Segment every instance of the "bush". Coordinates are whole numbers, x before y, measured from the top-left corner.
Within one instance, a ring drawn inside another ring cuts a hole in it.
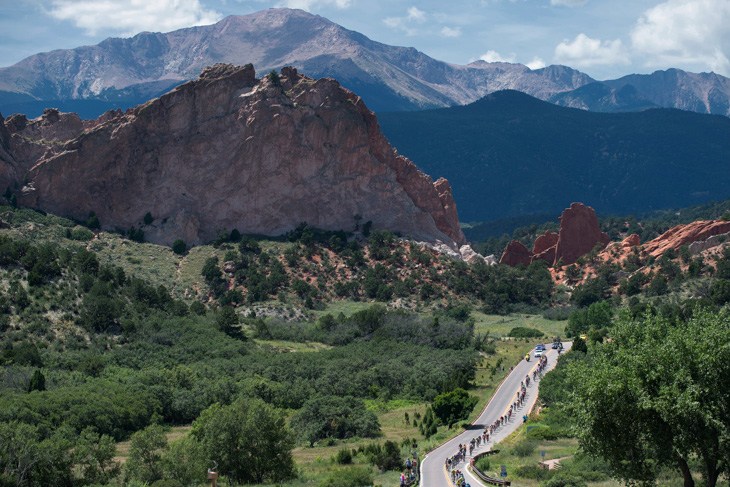
[[[527,438],[534,440],[543,440],[552,441],[557,439],[561,436],[561,432],[557,430],[552,429],[548,427],[535,427],[530,430],[527,434]]]
[[[94,238],[94,233],[87,229],[82,227],[77,227],[72,230],[68,228],[66,232],[66,237],[73,240],[80,241],[89,241]]]
[[[538,338],[544,336],[543,332],[533,328],[525,327],[515,327],[510,330],[508,337],[521,338]]]
[[[187,247],[185,241],[181,239],[176,239],[172,245],[172,249],[175,254],[181,255],[185,253]]]
[[[332,472],[326,480],[320,485],[323,487],[364,487],[373,485],[373,476],[368,468],[360,467],[341,469]]]
[[[536,445],[535,442],[528,440],[523,440],[513,447],[512,451],[517,457],[523,458],[533,454],[536,449]]]
[[[391,441],[386,441],[383,446],[382,450],[371,458],[372,463],[382,470],[398,470],[402,469],[403,461],[400,454],[400,450],[397,444]]]
[[[94,213],[95,212],[90,212],[88,218],[86,222],[86,226],[91,229],[99,229],[100,227],[100,222],[98,218]]]
[[[541,487],[586,487],[587,484],[579,477],[571,476],[557,476],[545,482],[541,483]]]
[[[468,395],[468,392],[460,388],[453,389],[453,391],[439,395],[434,400],[432,406],[433,413],[441,422],[450,426],[458,421],[466,419],[469,415],[478,401],[477,397]]]
[[[477,461],[476,460],[475,465],[481,472],[485,473],[489,472],[489,471],[491,467],[490,461],[488,456],[484,455],[480,457],[479,457]]]
[[[150,225],[154,220],[150,212],[147,212],[144,217],[143,220],[144,224],[146,225]]]
[[[342,447],[338,452],[335,459],[337,463],[343,465],[352,463],[352,454],[350,449],[346,447]]]
[[[547,470],[536,465],[524,465],[516,468],[515,467],[514,474],[516,477],[528,479],[534,479],[539,481],[546,480],[552,478],[555,474],[557,470]]]

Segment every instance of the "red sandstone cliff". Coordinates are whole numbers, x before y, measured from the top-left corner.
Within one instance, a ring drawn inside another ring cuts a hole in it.
[[[47,110],[43,117],[29,121],[17,115],[5,121],[1,134],[18,170],[13,172],[4,158],[0,186],[11,186],[26,177],[29,181],[20,194],[20,204],[83,220],[94,210],[105,228],[139,226],[148,211],[156,220],[144,230],[149,241],[168,244],[180,237],[193,244],[213,239],[219,229],[237,229],[243,233],[280,234],[305,221],[313,227],[335,230],[353,228],[355,214],[379,227],[428,241],[440,241],[456,247],[465,243],[450,187],[444,179],[434,182],[405,157],[398,155],[381,133],[375,116],[358,97],[331,79],[314,80],[298,74],[295,69],[283,68],[279,81],[257,79],[252,65],[241,67],[220,64],[205,69],[198,79],[181,85],[170,92],[124,113],[111,111],[94,121],[81,121],[76,115]]]

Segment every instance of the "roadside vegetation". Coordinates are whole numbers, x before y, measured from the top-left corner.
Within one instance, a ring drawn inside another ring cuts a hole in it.
[[[368,235],[356,238],[346,232],[322,232],[303,225],[277,240],[223,231],[212,244],[189,248],[177,241],[174,249],[144,243],[143,223],[131,232],[100,232],[93,217],[83,223],[10,206],[0,208],[0,215],[9,227],[0,231],[0,485],[147,485],[161,487],[205,485],[205,470],[218,464],[221,485],[286,483],[290,485],[396,485],[406,456],[423,453],[456,433],[477,416],[506,373],[537,343],[586,333],[588,357],[617,332],[616,323],[654,319],[679,324],[719,310],[730,298],[724,287],[730,279],[730,251],[718,252],[711,262],[692,268],[681,252],[656,260],[654,275],[667,278],[666,292],[657,292],[652,279],[633,292],[609,280],[609,271],[576,287],[556,286],[544,261],[516,269],[451,260],[413,242],[368,227]],[[545,405],[529,440],[568,442],[554,450],[575,449],[577,432],[556,399],[569,385],[568,372],[560,372],[571,353],[543,380]],[[262,440],[255,452],[244,449],[253,437]],[[550,396],[550,377],[563,377]],[[576,457],[582,471],[594,464]],[[670,466],[662,466],[656,475],[669,475]],[[699,473],[695,456],[687,464]]]

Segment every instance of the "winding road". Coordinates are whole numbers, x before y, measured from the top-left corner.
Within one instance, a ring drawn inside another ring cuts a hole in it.
[[[528,374],[532,380],[532,373],[536,368],[539,362],[534,357],[534,350],[530,352],[531,358],[530,362],[522,360],[503,381],[494,394],[485,408],[476,420],[467,430],[428,453],[422,461],[420,469],[421,487],[453,487],[445,466],[445,460],[457,452],[459,443],[465,444],[482,433],[485,427],[494,423],[497,419],[506,414],[521,387],[521,383]],[[533,407],[538,395],[539,379],[531,382],[527,388],[524,403],[513,415],[511,421],[499,428],[490,438],[488,442],[482,444],[474,450],[473,455],[489,450],[492,445],[501,441],[517,429],[522,422],[522,416]],[[464,473],[467,482],[473,486],[485,485],[466,468],[472,456],[468,456],[456,468]],[[556,350],[548,349],[547,353],[548,363],[545,372],[552,370],[556,364],[558,355]],[[564,342],[565,352],[569,349],[572,343]]]

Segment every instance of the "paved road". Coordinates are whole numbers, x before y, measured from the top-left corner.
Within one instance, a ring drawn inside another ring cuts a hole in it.
[[[422,487],[451,487],[452,485],[444,467],[446,458],[455,454],[460,443],[467,443],[473,438],[481,434],[486,426],[491,425],[501,416],[505,415],[510,406],[515,399],[521,383],[529,373],[531,380],[530,385],[527,389],[524,403],[512,416],[512,420],[498,429],[490,438],[488,442],[481,444],[479,448],[474,450],[473,455],[490,449],[492,445],[502,440],[517,429],[522,422],[522,417],[536,403],[539,381],[532,381],[532,372],[537,366],[538,362],[534,357],[534,351],[530,351],[531,359],[529,363],[523,359],[507,377],[499,387],[483,412],[471,426],[461,434],[443,444],[431,452],[423,459],[420,472],[422,481]],[[473,486],[484,485],[481,481],[477,480],[466,468],[471,457],[467,456],[466,460],[456,467],[465,473],[466,481]],[[555,366],[558,355],[556,350],[549,349],[547,354],[548,364],[546,371],[551,370]],[[572,343],[563,343],[567,351]]]

